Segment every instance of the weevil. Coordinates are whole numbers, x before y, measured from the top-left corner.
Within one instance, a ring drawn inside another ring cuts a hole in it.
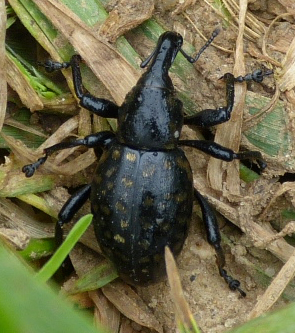
[[[200,140],[181,140],[180,136],[183,124],[208,127],[224,123],[230,118],[234,103],[234,82],[250,81],[261,82],[270,72],[256,71],[243,77],[235,78],[230,72],[222,76],[226,83],[226,106],[215,109],[206,109],[193,116],[183,116],[182,103],[176,96],[169,70],[179,52],[190,62],[194,63],[218,34],[217,29],[195,57],[191,57],[182,49],[183,39],[181,35],[175,32],[165,32],[160,36],[156,47],[149,57],[140,66],[147,69],[127,96],[121,107],[106,99],[98,98],[84,91],[79,64],[81,60],[80,55],[73,55],[70,62],[60,63],[48,60],[44,65],[48,71],[71,67],[75,92],[81,106],[102,117],[117,119],[118,126],[116,133],[105,131],[94,134],[69,142],[62,142],[45,149],[44,155],[34,163],[24,166],[22,171],[30,178],[39,166],[44,163],[49,155],[58,150],[79,146],[85,146],[89,148],[102,148],[103,154],[99,160],[92,182],[79,189],[64,205],[59,213],[56,228],[56,240],[62,242],[64,224],[69,222],[89,197],[90,199],[96,237],[103,252],[114,264],[121,278],[131,285],[145,285],[159,280],[165,273],[164,247],[169,246],[175,256],[179,254],[186,239],[192,215],[193,202],[195,198],[200,205],[208,241],[216,251],[218,270],[231,290],[238,290],[243,297],[247,294],[240,288],[240,282],[227,274],[219,227],[213,210],[207,201],[193,185],[193,177],[191,167],[181,147],[186,146],[195,148],[216,158],[226,161],[246,159],[256,160],[261,170],[267,167],[259,151],[235,152],[212,141]]]

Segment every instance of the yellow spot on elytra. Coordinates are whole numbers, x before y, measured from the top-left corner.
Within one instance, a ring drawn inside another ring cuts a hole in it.
[[[106,171],[106,175],[107,177],[111,177],[112,175],[116,170],[116,169],[117,168],[114,167],[110,168],[110,169]]]
[[[155,165],[150,165],[148,166],[144,169],[142,173],[144,178],[150,177],[154,174],[155,170]]]
[[[149,263],[150,261],[150,257],[148,256],[144,257],[142,257],[139,261],[139,263],[143,264],[144,263]]]
[[[102,179],[101,175],[97,175],[94,179],[94,180],[96,184],[100,184],[102,180]]]
[[[144,200],[143,204],[145,205],[143,206],[152,206],[154,202],[154,199],[151,197],[146,197]]]
[[[122,211],[120,212],[125,212],[126,210],[125,206],[120,202],[118,201],[115,206],[117,210]]]
[[[119,159],[121,154],[120,155],[120,151],[116,149],[116,151],[115,149],[112,153],[112,157],[114,160],[118,160]]]
[[[185,201],[187,198],[187,194],[186,192],[183,192],[176,194],[175,198],[178,203]]]
[[[167,171],[168,170],[172,169],[172,165],[171,161],[167,160],[166,159],[164,163],[164,167]]]
[[[133,185],[133,181],[125,177],[123,178],[122,179],[122,183],[127,187],[131,187]]]
[[[172,194],[170,193],[165,193],[164,195],[164,199],[167,200],[171,200],[172,196]]]
[[[126,159],[129,161],[134,162],[136,161],[136,155],[133,153],[128,152],[126,155]]]
[[[104,205],[100,205],[100,210],[106,215],[110,215],[110,210],[108,206]]]
[[[118,234],[117,233],[114,237],[115,240],[120,243],[125,243],[125,239],[121,236]]]
[[[120,222],[122,230],[123,229],[124,229],[128,228],[129,224],[128,221],[124,220],[121,220]]]
[[[144,240],[144,239],[140,241],[139,244],[144,250],[147,250],[149,248],[150,244],[151,243],[147,240]]]

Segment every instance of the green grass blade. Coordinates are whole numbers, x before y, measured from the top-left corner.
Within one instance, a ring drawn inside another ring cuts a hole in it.
[[[24,332],[37,333],[61,333],[65,332],[78,333],[84,332],[91,333],[104,333],[107,331],[99,327],[95,329],[91,323],[90,319],[73,309],[71,305],[59,296],[47,286],[37,281],[29,269],[24,266],[19,259],[0,242],[0,265],[1,269],[0,280],[0,311],[1,315],[0,326],[0,332],[11,333],[20,333]]]
[[[89,226],[92,220],[92,215],[88,214],[80,219],[74,226],[65,240],[48,262],[47,262],[37,274],[35,280],[44,282],[48,281],[54,274],[61,265],[72,249],[78,241]]]

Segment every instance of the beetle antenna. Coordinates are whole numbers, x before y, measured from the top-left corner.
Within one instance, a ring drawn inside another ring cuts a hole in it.
[[[189,56],[184,50],[180,49],[180,51],[185,58],[191,63],[192,63],[196,62],[204,51],[213,41],[218,34],[219,34],[220,30],[218,27],[217,29],[215,29],[211,36],[207,41],[204,46],[200,49],[196,56],[194,57]]]
[[[150,61],[154,56],[156,52],[157,48],[155,48],[153,52],[143,61],[142,62],[140,65],[141,68],[145,68],[148,64]]]

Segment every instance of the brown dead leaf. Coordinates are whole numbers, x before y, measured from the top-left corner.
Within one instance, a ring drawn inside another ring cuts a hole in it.
[[[72,302],[70,303],[76,304],[78,305],[80,309],[89,309],[93,308],[94,304],[92,299],[89,297],[89,293],[87,292],[82,292],[80,293],[79,293],[67,296],[67,300],[68,299]],[[64,291],[65,290],[64,288],[65,284],[67,289],[68,287],[68,285],[74,282],[75,279],[72,278],[72,279],[67,280],[64,285],[62,290]]]
[[[140,0],[121,0],[109,14],[109,16],[106,20],[102,25],[99,31],[101,35],[111,42],[115,42],[117,38],[132,29],[136,27],[151,17],[153,13],[154,9],[154,0],[138,1]]]
[[[117,309],[103,294],[101,290],[95,290],[97,291],[93,291],[89,292],[89,295],[95,305],[94,316],[94,321],[100,325],[108,329],[109,331],[110,332],[115,333],[119,332],[120,324],[120,313]]]
[[[161,325],[157,320],[150,310],[140,297],[135,293],[131,287],[126,284],[119,281],[114,282],[110,283],[102,288],[103,293],[115,306],[118,310],[128,318],[141,325],[147,327],[151,328],[155,330],[160,333],[162,333],[163,329]]]
[[[86,25],[66,6],[57,0],[49,0],[45,2],[41,0],[34,0],[34,2],[53,24],[57,29],[61,31],[82,57],[92,70],[95,75],[100,79],[109,91],[116,103],[120,105],[123,101],[126,95],[136,83],[139,76],[137,72],[114,48],[99,37],[96,30]]]
[[[18,250],[22,250],[26,248],[28,244],[30,239],[27,233],[26,233],[19,229],[4,228],[0,227],[0,233],[1,241],[5,239],[11,246],[11,247],[16,249]]]
[[[138,333],[141,328],[141,326],[133,322],[131,322],[128,318],[123,317],[121,320],[120,333]],[[132,327],[135,326],[135,328]]]

